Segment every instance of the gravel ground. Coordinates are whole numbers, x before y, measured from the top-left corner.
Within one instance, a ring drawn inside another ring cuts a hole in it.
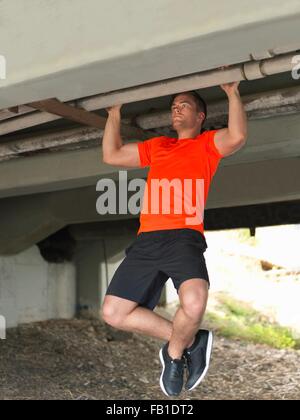
[[[158,357],[159,349],[163,343],[149,338],[118,332],[98,321],[82,320],[54,321],[25,325],[8,331],[7,341],[0,341],[0,400],[168,400],[159,388],[159,380],[161,369]],[[179,400],[250,400],[260,399],[269,400],[300,399],[300,352],[275,350],[264,346],[258,346],[216,337],[211,367],[205,380],[198,389],[190,393],[183,392]]]

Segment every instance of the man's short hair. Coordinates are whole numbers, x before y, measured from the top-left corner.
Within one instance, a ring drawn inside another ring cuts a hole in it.
[[[171,100],[170,107],[172,107],[173,103],[177,96],[184,94],[192,96],[197,107],[197,111],[199,112],[203,112],[205,114],[205,118],[203,122],[203,124],[204,124],[207,117],[207,105],[203,98],[195,91],[186,91],[188,92],[184,92],[178,93],[172,96]]]

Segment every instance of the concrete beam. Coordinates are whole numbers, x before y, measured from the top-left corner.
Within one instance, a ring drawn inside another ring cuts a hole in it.
[[[0,255],[14,255],[43,240],[68,225],[74,225],[83,223],[123,221],[130,219],[136,219],[137,216],[125,214],[121,215],[117,214],[113,215],[100,216],[96,210],[96,202],[99,195],[94,187],[71,190],[17,197],[0,200],[0,228],[1,232],[0,241]],[[129,197],[134,194],[130,192]]]
[[[230,157],[223,160],[223,166],[240,165],[244,163],[261,162],[265,162],[269,160],[277,160],[291,158],[296,158],[300,156],[300,122],[299,115],[291,115],[283,117],[275,117],[266,119],[254,120],[249,122],[248,136],[247,145],[238,152]]]
[[[74,150],[91,146],[96,144],[101,145],[104,131],[89,127],[84,127],[73,129],[47,132],[33,136],[18,136],[13,140],[0,143],[0,162],[16,158],[25,153],[36,153],[42,150],[50,149],[49,150],[64,148],[64,150],[73,145]],[[121,135],[125,141],[130,136],[131,141],[138,140],[144,140],[156,136],[156,134],[150,131],[147,132],[139,128],[121,124]]]
[[[1,200],[0,213],[1,236],[0,237],[0,255],[13,255],[23,251],[45,238],[56,232],[65,226],[64,221],[56,218],[49,203],[49,197],[42,195],[40,196],[36,195],[28,199],[14,198],[7,200]]]
[[[80,144],[89,146],[92,144],[100,141],[103,135],[103,130],[97,130],[82,128],[80,129],[64,130],[36,135],[31,137],[27,136],[16,135],[14,139],[7,142],[0,143],[0,160],[8,160],[23,153],[34,152],[45,149],[64,148],[71,145],[75,145],[74,148],[78,149]],[[294,87],[276,91],[266,92],[262,94],[256,94],[243,97],[243,101],[247,112],[249,120],[265,119],[269,117],[297,114],[300,112],[300,88]],[[156,133],[151,133],[150,129],[163,127],[167,127],[171,130],[172,119],[171,112],[169,110],[137,116],[135,121],[138,126],[147,131],[142,131],[135,127],[129,127],[132,121],[127,118],[122,119],[123,123],[121,127],[121,135],[126,138],[142,140],[159,135]],[[208,111],[208,118],[206,122],[206,127],[212,127],[217,128],[228,124],[228,100],[210,104]],[[38,115],[31,115],[27,117],[30,123],[37,122],[38,120]],[[14,129],[24,128],[21,121],[18,127],[18,119],[13,121]],[[162,134],[168,130],[161,129]],[[68,104],[69,109],[75,106]],[[104,126],[106,119],[102,118]],[[20,121],[24,118],[22,114]],[[33,116],[37,121],[33,121]]]
[[[98,0],[90,0],[83,9],[81,0],[73,0],[71,14],[69,0],[56,0],[44,3],[42,8],[37,0],[21,5],[17,1],[1,0],[1,25],[0,29],[1,51],[8,64],[7,79],[0,82],[0,109],[55,96],[64,102],[97,94],[109,92],[204,71],[247,61],[253,58],[264,58],[278,52],[295,50],[295,42],[299,39],[300,9],[298,0],[291,0],[283,5],[281,0],[268,0],[262,3],[258,0],[243,5],[237,0],[230,0],[223,4],[217,3],[218,15],[216,19],[216,1],[204,5],[200,0],[189,0],[182,9],[182,1],[174,0],[171,8],[169,0],[162,0],[154,7],[146,0],[134,0],[125,3],[115,0],[106,3]]]
[[[264,161],[220,168],[215,177],[209,200],[209,208],[218,208],[249,205],[265,203],[273,203],[283,201],[296,200],[300,200],[300,157],[295,158]]]
[[[192,75],[136,87],[102,95],[95,96],[92,98],[77,100],[75,106],[70,103],[63,103],[55,98],[34,102],[27,105],[44,112],[32,115],[22,115],[18,120],[18,118],[0,123],[0,135],[3,135],[39,124],[39,119],[46,123],[47,117],[51,122],[52,118],[51,114],[70,119],[77,122],[103,129],[105,125],[104,118],[89,112],[98,109],[102,109],[115,104],[125,104],[166,96],[184,91],[202,89],[226,83],[263,78],[269,75],[277,74],[287,72],[291,72],[294,66],[293,61],[295,53],[291,53],[265,60],[249,62],[223,69],[219,69]],[[165,116],[168,125],[170,125],[170,115]],[[160,121],[156,127],[162,127]],[[248,75],[247,70],[249,67],[251,70]],[[140,123],[144,121],[139,120]],[[82,109],[78,108],[79,105]]]
[[[132,233],[136,234],[139,228],[139,218],[132,218],[130,219],[126,219],[126,223],[122,220],[109,221],[92,223],[77,224],[69,227],[69,231],[72,236],[76,241],[85,242],[95,241],[99,240],[103,240],[108,237],[115,239],[124,236],[132,235]]]
[[[92,142],[98,142],[99,146],[102,142],[103,130],[100,130],[88,127],[79,128],[40,134],[37,136],[18,136],[16,139],[0,143],[0,161],[8,160],[19,157],[23,154],[28,153],[37,153],[42,150],[49,149],[51,150],[62,146],[67,147],[71,145],[76,145],[80,144],[83,149],[86,144],[90,144]]]
[[[118,171],[125,169],[110,166],[103,163],[101,147],[77,151],[43,154],[0,163],[0,198],[46,192],[91,186],[95,187],[98,180],[104,177],[111,177],[118,180]],[[239,165],[243,163],[262,162],[272,159],[280,160],[294,157],[300,155],[300,122],[297,114],[280,118],[275,118],[250,122],[247,146],[236,154],[221,161],[221,167]],[[131,170],[128,173],[129,178],[142,177],[146,176],[148,170],[140,169]]]
[[[117,179],[118,175],[116,168],[103,163],[102,148],[99,147],[86,150],[67,151],[58,153],[52,153],[45,155],[39,155],[0,163],[0,198],[47,192],[66,190],[72,188],[79,188],[93,185],[95,188],[97,182],[104,177],[111,177]],[[145,176],[146,171],[142,169],[130,171],[129,176]]]
[[[208,230],[236,229],[243,228],[249,228],[254,236],[255,234],[255,228],[260,227],[273,226],[277,225],[300,224],[300,200],[295,201],[281,202],[254,205],[231,207],[207,210],[205,214],[205,229]]]
[[[17,106],[4,110],[0,110],[0,121],[7,120],[15,117],[24,114],[32,112],[32,109],[28,107],[24,106]]]
[[[127,223],[128,219],[137,219],[140,215],[120,214],[100,216],[96,210],[96,202],[99,196],[94,187],[90,187],[77,190],[63,191],[53,193],[2,199],[0,203],[0,254],[8,255],[20,252],[49,236],[65,226],[86,223],[101,222],[105,223],[117,221]],[[265,203],[271,203],[300,200],[300,159],[296,158],[275,160],[237,165],[220,168],[213,182],[206,209],[213,209],[244,206]],[[130,198],[135,192],[130,192],[127,197]],[[96,235],[93,239],[99,239]]]

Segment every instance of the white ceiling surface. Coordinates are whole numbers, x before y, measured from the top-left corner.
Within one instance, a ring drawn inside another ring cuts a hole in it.
[[[33,0],[0,0],[0,54],[7,59],[7,79],[0,81],[0,109],[50,97],[56,97],[65,101],[180,76],[249,60],[251,54],[259,54],[271,49],[279,49],[300,44],[300,0],[272,0],[244,2],[237,0],[218,1],[196,0],[156,0],[152,3],[148,0]]]

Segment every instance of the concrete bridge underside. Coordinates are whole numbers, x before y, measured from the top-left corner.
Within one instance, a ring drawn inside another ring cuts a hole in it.
[[[238,0],[224,2],[157,0],[154,5],[147,0],[133,0],[129,2],[89,0],[30,1],[2,0],[0,4],[1,25],[0,30],[0,56],[6,57],[7,75],[5,80],[0,79],[0,110],[49,98],[57,98],[63,102],[75,100],[216,69],[224,65],[231,65],[266,59],[286,53],[299,51],[300,0],[291,0],[286,3],[278,0],[255,0],[242,6]],[[118,181],[119,169],[103,164],[100,137],[99,145],[90,147],[77,143],[73,149],[27,151],[16,155],[13,159],[0,161],[0,270],[2,255],[5,267],[10,257],[20,253],[21,266],[19,270],[21,291],[16,287],[23,313],[23,299],[27,286],[22,280],[24,275],[33,289],[39,282],[35,271],[26,271],[27,251],[37,244],[43,256],[48,260],[62,257],[59,242],[65,242],[76,269],[67,268],[70,284],[76,279],[78,308],[97,314],[107,285],[115,269],[124,255],[124,250],[135,237],[139,226],[137,215],[121,214],[101,216],[96,212],[97,191],[96,184],[100,179],[109,178]],[[261,100],[259,112],[250,120],[248,145],[237,154],[223,160],[213,183],[207,206],[206,229],[224,229],[238,227],[250,227],[253,233],[256,226],[290,223],[300,223],[299,211],[300,193],[300,102],[295,91],[293,107],[287,103],[285,109],[277,102],[273,116],[265,118]],[[242,88],[245,94],[258,94],[271,91],[274,99],[277,89],[300,88],[289,73],[275,76],[253,82],[246,82]],[[125,118],[151,114],[151,109],[166,111],[164,99],[158,97],[151,100],[128,101],[125,111]],[[0,114],[0,126],[6,134],[0,138],[1,146],[19,151],[13,131],[7,129],[8,125],[19,117],[10,110]],[[29,134],[37,136],[33,142],[48,130],[70,128],[65,121],[54,121],[55,125],[26,126],[27,130],[19,131],[19,140]],[[10,278],[6,269],[0,272],[0,288],[7,291],[9,311],[14,311],[15,301],[11,299],[11,286],[14,282],[14,261],[10,260]],[[205,94],[209,102],[225,100],[219,89],[207,87]],[[128,179],[146,178],[147,170],[128,170]],[[60,274],[52,273],[47,284],[66,277],[63,269]],[[31,256],[27,257],[38,261],[37,251]],[[63,294],[57,283],[57,296]],[[29,296],[28,307],[34,306]],[[61,315],[63,306],[56,313]],[[100,115],[104,110],[96,108]],[[74,250],[72,240],[77,241]],[[227,119],[224,112],[222,123]],[[45,274],[49,267],[43,266]],[[55,314],[53,307],[49,313]]]

